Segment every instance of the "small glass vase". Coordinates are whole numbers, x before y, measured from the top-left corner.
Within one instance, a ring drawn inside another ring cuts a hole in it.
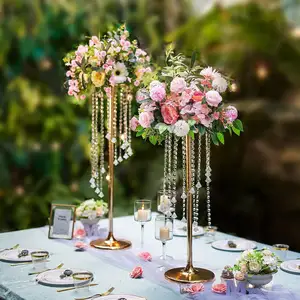
[[[173,257],[166,255],[166,242],[173,239],[173,218],[169,218],[163,215],[157,215],[155,219],[155,238],[160,241],[162,242],[162,256],[159,257],[164,261],[171,260],[173,259]]]
[[[151,210],[151,200],[146,200],[142,199],[144,200],[136,200],[134,204],[134,219],[135,221],[140,223],[141,225],[141,249],[143,249],[144,245],[144,229],[145,223],[151,221],[152,217]]]
[[[81,218],[80,221],[82,224],[86,233],[86,236],[89,237],[95,236],[99,236],[100,232],[100,228],[98,222],[99,224],[100,218],[90,219]]]

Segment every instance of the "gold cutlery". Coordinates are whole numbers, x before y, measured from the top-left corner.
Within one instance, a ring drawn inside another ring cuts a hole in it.
[[[61,292],[70,291],[76,289],[75,287],[69,287],[71,288],[58,289],[57,292]],[[77,288],[83,288],[89,286],[89,287],[96,286],[99,284],[94,283],[80,287]]]
[[[33,272],[27,274],[29,275],[37,275],[47,271],[56,270],[62,268],[64,264],[63,263],[59,264],[56,268],[51,269],[47,269],[43,271],[39,272]]]
[[[31,261],[29,262],[18,263],[10,264],[10,266],[19,266],[28,265],[34,263]],[[49,260],[45,261],[48,262],[49,262]]]
[[[96,294],[92,296],[88,297],[80,298],[76,298],[73,300],[81,300],[94,299],[98,297],[106,296],[112,293],[112,291],[116,288],[112,287],[107,291],[105,292],[100,294]]]
[[[19,244],[16,244],[16,245],[10,248],[2,249],[0,252],[1,253],[5,251],[13,250],[18,248],[19,246]]]

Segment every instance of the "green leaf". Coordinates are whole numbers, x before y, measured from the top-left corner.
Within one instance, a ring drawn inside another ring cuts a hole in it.
[[[216,134],[214,132],[211,136],[212,140],[215,145],[219,145],[219,142]]]
[[[138,131],[136,134],[136,137],[138,137],[142,135],[143,134],[143,130],[140,130],[142,131]]]
[[[224,134],[220,132],[218,132],[217,135],[218,140],[223,144],[225,143],[224,136]]]
[[[160,123],[159,127],[158,127],[160,135],[161,134],[165,131],[167,130],[168,126],[165,124]]]
[[[191,127],[192,126],[197,122],[194,120],[190,119],[189,121],[188,119],[188,123]]]
[[[229,127],[227,128],[231,136],[232,136],[232,131],[231,127]]]
[[[157,137],[155,136],[151,136],[150,135],[149,140],[153,145],[156,145],[157,143]]]
[[[238,129],[239,129],[239,131],[243,132],[244,131],[243,128],[243,124],[241,120],[238,119],[233,122],[233,126]]]
[[[142,137],[145,139],[147,136],[147,132],[146,131],[142,133]]]
[[[139,124],[136,128],[136,131],[142,131],[144,128],[140,125]]]
[[[206,128],[203,126],[199,126],[199,131],[201,135],[204,135],[206,131]]]
[[[198,52],[194,50],[192,54],[190,67],[193,68],[194,65],[198,55]]]
[[[233,126],[232,125],[232,129],[235,134],[239,136],[240,136],[240,130],[236,128]]]
[[[188,134],[193,140],[194,138],[194,133],[191,129]]]

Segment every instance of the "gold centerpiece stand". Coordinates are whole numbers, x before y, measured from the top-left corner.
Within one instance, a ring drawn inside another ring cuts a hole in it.
[[[109,207],[109,230],[108,235],[106,239],[98,239],[91,242],[90,245],[93,247],[104,250],[120,250],[128,248],[131,246],[131,242],[126,240],[118,240],[114,237],[113,230],[113,210],[114,188],[114,162],[113,164],[114,156],[114,144],[111,139],[109,139],[108,150],[109,150],[108,155],[108,163],[109,167],[108,174],[108,185]],[[115,103],[114,99],[115,95],[115,87],[112,87],[112,92],[111,99],[108,99],[109,103],[110,110],[108,124],[108,132],[111,137],[115,136],[114,128],[113,123],[114,125],[115,107]]]
[[[197,268],[193,266],[193,241],[192,243],[193,235],[193,209],[192,194],[189,192],[187,194],[187,242],[188,256],[187,263],[186,267],[174,268],[169,270],[165,272],[165,278],[168,280],[179,283],[201,283],[210,282],[214,280],[215,276],[213,272],[209,270],[201,268]],[[191,187],[191,150],[191,136],[186,136],[186,190],[190,191]]]

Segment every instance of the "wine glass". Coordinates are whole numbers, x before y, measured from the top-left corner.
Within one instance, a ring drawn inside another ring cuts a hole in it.
[[[152,216],[151,213],[151,200],[146,200],[142,199],[144,200],[136,200],[134,204],[134,220],[140,223],[141,225],[141,248],[143,248],[144,244],[144,227],[145,223],[151,221]]]
[[[164,261],[171,260],[173,259],[173,257],[166,255],[166,242],[173,239],[173,218],[167,217],[163,215],[157,215],[155,219],[155,238],[160,241],[162,242],[162,256],[159,257]]]

